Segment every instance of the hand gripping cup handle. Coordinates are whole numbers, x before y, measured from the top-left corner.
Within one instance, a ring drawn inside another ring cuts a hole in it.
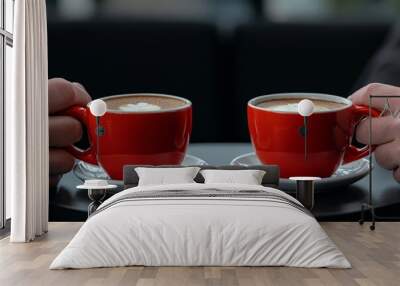
[[[369,153],[369,145],[367,145],[361,148],[358,148],[351,144],[346,148],[342,164],[344,164],[352,162],[362,158],[368,155]],[[356,126],[364,119],[370,116],[370,107],[362,105],[353,105],[353,113],[355,125]],[[371,109],[371,117],[375,118],[380,116],[380,111],[376,109],[372,108]],[[371,146],[372,151],[374,151],[375,147],[376,146]]]
[[[107,110],[106,104],[102,99],[98,99],[91,102],[85,107],[78,106],[74,106],[61,113],[65,115],[73,117],[81,122],[85,126],[88,131],[88,134],[90,145],[85,151],[73,145],[66,148],[67,151],[76,158],[82,161],[93,164],[98,164],[97,155],[97,139],[95,134],[99,134],[101,128],[99,125],[99,118],[105,114]],[[89,119],[94,116],[96,119],[96,133],[90,132],[90,128]]]
[[[76,119],[82,123],[88,131],[88,136],[90,145],[85,151],[73,145],[67,147],[64,149],[77,159],[88,163],[97,165],[98,163],[96,153],[96,139],[89,130],[89,119],[91,115],[90,111],[88,107],[77,106],[73,106],[66,110],[61,113],[61,115],[70,116]]]

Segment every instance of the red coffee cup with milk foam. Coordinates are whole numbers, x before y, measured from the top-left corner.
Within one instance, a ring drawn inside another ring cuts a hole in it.
[[[183,161],[189,141],[192,128],[192,103],[188,100],[177,96],[158,94],[127,94],[105,97],[101,99],[107,104],[107,112],[99,119],[99,123],[103,130],[102,134],[96,137],[96,119],[89,110],[90,103],[85,107],[74,106],[63,113],[79,120],[87,129],[90,145],[88,149],[82,150],[72,145],[67,150],[76,158],[88,163],[100,165],[112,179],[121,180],[123,176],[123,166],[129,164],[158,165],[179,165]]]
[[[348,99],[326,94],[308,93],[281,93],[256,97],[250,100],[247,107],[248,125],[251,140],[256,153],[262,163],[279,165],[282,179],[294,176],[330,177],[338,168],[341,164],[345,164],[359,159],[369,154],[368,146],[360,148],[352,145],[353,134],[358,123],[370,114],[370,110],[368,106],[355,105]],[[310,99],[316,107],[313,113],[307,117],[307,140],[305,140],[304,127],[304,117],[298,113],[296,104],[304,99]],[[376,117],[380,115],[379,111],[371,108],[371,116]],[[305,157],[305,150],[308,151]]]

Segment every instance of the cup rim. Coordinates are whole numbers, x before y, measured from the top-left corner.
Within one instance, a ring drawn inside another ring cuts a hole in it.
[[[112,95],[100,98],[101,100],[105,101],[111,98],[116,99],[114,98],[119,98],[137,96],[149,96],[160,97],[176,99],[184,102],[185,104],[181,106],[173,108],[169,108],[160,110],[142,111],[130,111],[124,110],[110,109],[109,110],[107,106],[107,113],[124,114],[141,114],[158,113],[162,113],[173,112],[181,110],[188,108],[192,106],[192,102],[189,100],[185,98],[177,96],[167,94],[151,93],[128,93],[126,94],[122,94]],[[89,106],[90,102],[88,105]]]
[[[330,113],[340,111],[349,108],[353,105],[352,101],[346,98],[341,97],[329,94],[321,93],[294,92],[290,92],[286,93],[275,93],[271,94],[263,95],[253,98],[248,101],[248,106],[256,109],[268,112],[290,114],[297,114],[297,112],[289,111],[279,111],[267,110],[264,108],[256,106],[264,101],[275,99],[290,98],[288,99],[297,98],[303,98],[325,100],[343,104],[346,105],[342,107],[324,111],[316,111],[313,113]]]

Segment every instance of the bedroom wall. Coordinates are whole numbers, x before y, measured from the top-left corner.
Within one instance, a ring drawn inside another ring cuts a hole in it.
[[[172,94],[188,98],[194,103],[192,142],[249,142],[246,114],[246,104],[249,99],[262,94],[290,91],[322,92],[346,96],[365,83],[362,76],[370,60],[381,46],[387,34],[397,19],[400,7],[395,1],[323,0],[216,0],[200,1],[196,0],[174,1],[159,0],[143,1],[113,0],[48,0],[49,77],[61,77],[82,83],[94,99],[109,95],[132,92],[154,92]],[[74,219],[74,211],[64,209],[65,217]],[[83,147],[88,145],[85,136],[78,146]],[[50,196],[57,196],[56,188],[50,190]],[[219,155],[217,150],[213,150],[216,159]],[[69,196],[61,198],[69,201]]]

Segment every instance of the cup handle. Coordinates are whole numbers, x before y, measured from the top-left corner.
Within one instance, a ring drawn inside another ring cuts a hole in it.
[[[85,151],[73,145],[65,148],[65,150],[78,159],[85,162],[98,165],[95,146],[93,146],[94,138],[91,138],[90,132],[88,132],[89,139],[90,145]],[[61,115],[70,116],[80,121],[84,125],[85,125],[88,130],[89,126],[89,120],[90,112],[88,107],[77,106],[73,106],[68,109],[59,113]]]
[[[344,164],[349,163],[362,158],[368,155],[369,153],[369,146],[367,145],[361,148],[358,148],[353,145],[350,144],[346,149],[342,164]],[[369,116],[369,108],[368,106],[360,105],[353,105],[353,113],[355,124],[355,126],[359,124],[361,120]],[[371,108],[371,116],[374,117],[379,117],[381,112],[375,108]],[[375,147],[376,146],[371,146],[372,151],[374,151]]]

